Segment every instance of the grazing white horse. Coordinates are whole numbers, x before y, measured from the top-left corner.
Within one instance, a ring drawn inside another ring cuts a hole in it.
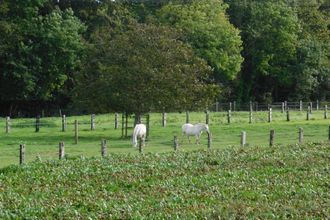
[[[199,144],[200,142],[200,136],[203,131],[204,131],[209,134],[210,133],[209,128],[207,124],[199,123],[195,125],[187,123],[182,126],[182,138],[185,135],[187,135],[189,143],[190,143],[189,135],[190,136],[195,136],[196,138],[196,144]],[[182,139],[183,141],[183,138]]]
[[[146,136],[146,126],[143,124],[137,124],[134,129],[133,134],[133,140],[132,140],[134,148],[135,146],[136,148],[138,143],[137,140],[139,138],[143,140],[145,140]]]

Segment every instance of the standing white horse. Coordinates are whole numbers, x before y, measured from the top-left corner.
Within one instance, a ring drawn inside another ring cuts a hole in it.
[[[132,140],[134,148],[135,146],[136,148],[138,143],[137,139],[139,138],[143,140],[145,140],[146,136],[146,126],[143,124],[137,124],[134,129],[133,134],[133,140]]]
[[[189,135],[190,136],[195,136],[196,138],[196,144],[199,144],[200,142],[200,136],[203,131],[204,131],[209,134],[210,133],[209,128],[207,124],[199,123],[195,125],[194,125],[187,123],[182,126],[182,138],[185,135],[187,135],[189,143],[190,143]],[[183,141],[183,138],[182,139]]]

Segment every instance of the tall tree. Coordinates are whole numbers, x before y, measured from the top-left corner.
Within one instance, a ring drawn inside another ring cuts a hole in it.
[[[241,35],[243,40],[244,50],[243,49],[244,62],[243,67],[238,84],[238,98],[247,102],[252,97],[261,101],[284,100],[290,93],[294,79],[294,72],[296,53],[296,47],[298,40],[299,25],[297,16],[294,10],[282,1],[264,0],[266,1],[240,0],[228,1],[230,5],[229,13],[231,14],[231,21],[242,31]]]
[[[77,67],[80,63],[81,56],[84,48],[84,44],[80,35],[85,29],[84,25],[74,16],[72,10],[67,10],[63,11],[56,9],[47,14],[40,14],[47,1],[46,0],[24,1],[13,0],[8,1],[6,0],[1,2],[0,17],[0,27],[1,31],[0,46],[0,100],[54,100],[56,95],[64,92],[63,87],[66,81],[70,78]]]
[[[239,34],[239,30],[237,29],[230,23],[226,14],[227,5],[221,0],[207,0],[205,1],[188,1],[191,3],[183,4],[173,4],[171,3],[161,8],[158,14],[160,22],[177,28],[183,30],[186,37],[186,42],[192,45],[193,48],[197,55],[206,60],[210,66],[214,69],[216,79],[223,83],[236,77],[240,70],[243,59],[240,53],[242,49],[241,45],[242,43]]]
[[[150,24],[149,25],[136,23],[128,26],[126,31],[113,36],[101,34],[103,37],[108,36],[108,38],[97,38],[93,51],[90,55],[86,70],[81,76],[80,81],[80,86],[76,89],[77,99],[80,104],[85,104],[91,110],[102,112],[108,111],[109,109],[131,113],[141,114],[153,110],[171,110],[194,109],[198,107],[206,108],[213,100],[218,90],[215,85],[210,84],[209,76],[212,72],[210,67],[201,59],[195,56],[191,48],[180,41],[181,35],[173,29],[166,27],[161,27]]]

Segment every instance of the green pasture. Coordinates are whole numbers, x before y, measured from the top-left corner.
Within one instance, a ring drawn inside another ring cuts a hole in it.
[[[77,156],[81,155],[87,157],[96,156],[100,156],[100,147],[101,139],[106,139],[108,142],[108,153],[114,153],[137,154],[138,150],[131,145],[131,138],[121,138],[121,114],[119,118],[119,129],[114,130],[114,122],[115,118],[114,114],[105,114],[101,115],[96,115],[96,130],[90,130],[90,116],[67,116],[67,129],[65,133],[61,131],[61,117],[51,117],[41,118],[41,126],[39,132],[35,132],[35,118],[11,119],[11,128],[10,133],[5,134],[5,118],[0,118],[0,124],[2,129],[0,133],[0,167],[4,167],[9,165],[18,163],[19,148],[19,144],[23,143],[26,144],[26,162],[33,161],[38,157],[43,160],[54,159],[58,158],[58,145],[60,141],[64,141],[65,145],[65,153],[69,156]],[[301,126],[304,130],[304,142],[310,142],[323,141],[328,139],[330,119],[324,119],[324,112],[320,110],[312,113],[309,121],[306,120],[306,112],[294,111],[290,112],[290,122],[286,121],[286,113],[282,113],[278,111],[273,112],[273,121],[268,124],[268,113],[264,111],[262,112],[253,112],[253,124],[248,124],[249,112],[232,112],[231,124],[227,123],[227,112],[211,112],[209,125],[212,135],[212,149],[230,148],[240,145],[240,135],[242,131],[247,131],[247,147],[252,146],[268,146],[269,140],[269,130],[275,129],[275,143],[278,145],[284,145],[297,143],[298,139],[298,130]],[[167,127],[162,127],[162,113],[152,113],[150,116],[150,136],[146,144],[144,152],[168,152],[173,151],[173,139],[174,135],[179,135],[180,151],[188,151],[207,148],[207,137],[204,133],[200,145],[196,145],[193,137],[190,145],[186,139],[181,139],[181,126],[185,121],[186,113],[167,113]],[[191,112],[190,117],[190,123],[205,122],[205,113],[201,112]],[[74,120],[79,120],[79,144],[74,144]],[[129,120],[129,124],[128,136],[131,136],[133,124],[133,116]]]
[[[0,169],[0,219],[328,219],[330,211],[329,176],[329,142],[296,145],[298,144],[269,147],[251,147],[245,148],[235,147],[218,150],[197,150],[190,152],[175,152],[163,154],[149,153],[141,155],[112,154],[102,159],[98,157],[70,157],[65,160],[58,160],[38,161],[21,166],[15,165]]]

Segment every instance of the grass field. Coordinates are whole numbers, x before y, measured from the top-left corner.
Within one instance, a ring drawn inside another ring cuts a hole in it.
[[[107,139],[108,143],[108,153],[124,153],[137,154],[138,150],[131,146],[131,140],[128,138],[121,138],[121,129],[114,130],[114,114],[106,114],[102,115],[96,115],[96,130],[90,131],[90,116],[81,116],[67,117],[68,124],[66,133],[61,131],[61,118],[57,117],[42,118],[40,132],[35,133],[35,119],[11,119],[11,130],[9,134],[5,134],[5,119],[0,117],[0,124],[3,129],[0,133],[0,167],[4,167],[9,165],[18,163],[18,154],[19,144],[23,143],[26,144],[26,162],[33,161],[38,156],[43,160],[58,158],[58,144],[61,140],[65,142],[65,151],[68,156],[75,156],[82,155],[86,157],[96,156],[100,156],[100,145],[101,139]],[[306,112],[295,111],[290,113],[291,122],[287,122],[285,113],[277,112],[273,112],[273,122],[267,123],[267,112],[253,112],[253,124],[248,124],[248,112],[232,112],[232,124],[227,124],[226,112],[210,112],[210,128],[213,137],[212,144],[212,148],[217,149],[230,148],[240,145],[240,135],[242,131],[247,131],[247,146],[268,146],[269,140],[269,131],[274,128],[276,133],[275,143],[279,145],[284,145],[297,143],[298,139],[298,130],[301,126],[304,130],[304,142],[322,141],[327,140],[328,136],[330,119],[323,119],[323,111],[314,111],[309,121],[306,120]],[[145,152],[166,152],[173,151],[173,135],[180,135],[181,126],[185,121],[185,113],[169,113],[167,116],[167,125],[164,129],[161,125],[161,113],[152,113],[150,117],[151,122],[150,127],[150,136],[145,148]],[[207,141],[206,135],[204,135],[200,145],[188,144],[186,139],[180,139],[181,144],[180,149],[187,151],[201,149],[206,149]],[[205,114],[201,112],[190,113],[190,123],[205,122]],[[73,123],[76,118],[79,122],[79,143],[74,145],[74,128]],[[132,127],[133,119],[131,118],[128,125]],[[128,134],[131,135],[133,128],[129,128]]]
[[[233,147],[225,149],[208,151],[204,150],[161,154],[148,153],[140,155],[133,155],[113,154],[103,159],[99,157],[85,158],[77,157],[61,161],[57,160],[31,163],[22,166],[14,165],[0,169],[0,219],[206,219],[328,219],[330,211],[330,178],[329,174],[330,148],[329,142],[311,144],[268,147]]]

